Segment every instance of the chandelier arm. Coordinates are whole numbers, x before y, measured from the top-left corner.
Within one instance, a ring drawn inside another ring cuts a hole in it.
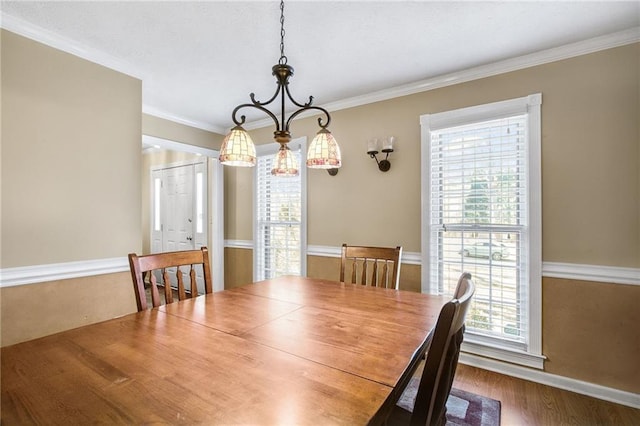
[[[246,118],[243,114],[239,122],[236,117],[236,113],[241,109],[250,107],[255,108],[262,111],[268,115],[274,122],[276,124],[277,130],[280,130],[280,124],[276,116],[270,111],[262,106],[262,104],[252,104],[243,104],[239,105],[233,110],[232,115],[232,119],[236,125],[240,125],[245,124]]]
[[[309,100],[307,103],[303,104],[298,103],[292,96],[289,90],[288,84],[284,86],[284,89],[286,93],[289,100],[295,105],[301,108],[307,108],[312,106],[313,101],[314,97],[313,96],[309,96]]]
[[[290,126],[291,121],[298,115],[305,111],[310,110],[316,110],[320,111],[325,114],[326,118],[326,122],[324,125],[322,122],[322,117],[318,117],[318,124],[322,129],[326,129],[330,123],[331,119],[330,115],[327,110],[321,107],[317,106],[303,106],[302,108],[296,111],[288,118],[286,123],[285,130],[288,131]]]
[[[268,101],[264,102],[257,101],[255,98],[255,94],[254,93],[250,93],[250,98],[253,105],[259,106],[263,106],[268,105],[274,101],[280,92],[282,87],[278,84],[277,88],[275,92],[272,97]]]

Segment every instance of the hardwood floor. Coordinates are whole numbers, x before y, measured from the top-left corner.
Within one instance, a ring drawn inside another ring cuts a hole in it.
[[[640,425],[640,410],[540,384],[464,365],[459,363],[453,386],[460,389],[490,397],[501,401],[501,426],[515,426],[534,425],[538,426],[573,425],[587,426],[596,425],[624,425],[635,426]]]

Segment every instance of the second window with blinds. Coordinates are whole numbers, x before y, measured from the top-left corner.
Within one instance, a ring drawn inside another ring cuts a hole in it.
[[[286,275],[306,276],[306,168],[303,163],[303,155],[306,151],[306,138],[298,138],[288,144],[299,165],[299,175],[294,177],[278,177],[271,174],[275,155],[280,145],[276,143],[256,146],[257,154],[257,164],[255,168],[254,203],[254,282]]]
[[[467,332],[463,349],[481,355],[538,368],[542,368],[541,339],[541,290],[540,115],[541,95],[536,95],[440,113],[422,116],[423,226],[423,291],[448,295],[452,295],[459,276],[464,271],[471,273],[476,284],[476,290],[466,322]]]

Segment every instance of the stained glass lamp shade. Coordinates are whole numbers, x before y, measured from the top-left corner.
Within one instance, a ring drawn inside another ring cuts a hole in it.
[[[245,167],[251,167],[256,165],[256,153],[255,146],[250,136],[242,127],[238,125],[233,128],[223,141],[220,152],[219,159],[221,163],[225,165]]]
[[[311,143],[308,150],[306,165],[311,168],[330,169],[341,167],[341,154],[339,146],[335,139],[327,129],[323,128],[317,134]]]

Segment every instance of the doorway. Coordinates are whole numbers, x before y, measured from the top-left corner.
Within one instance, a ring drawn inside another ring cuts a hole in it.
[[[217,159],[218,151],[150,136],[143,135],[142,211],[143,231],[143,253],[151,253],[195,249],[206,246],[209,250],[214,291],[224,290],[224,228],[223,205],[223,179],[222,166]]]

